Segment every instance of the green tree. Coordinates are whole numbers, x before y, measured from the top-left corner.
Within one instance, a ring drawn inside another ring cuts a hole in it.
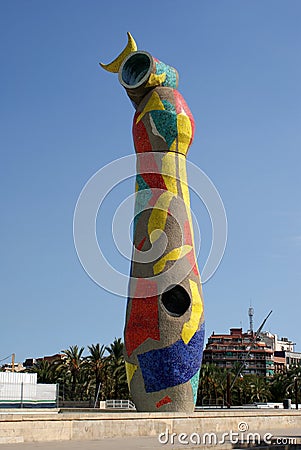
[[[38,373],[38,383],[60,383],[60,399],[70,401],[95,400],[97,395],[98,389],[100,386],[100,394],[99,399],[126,399],[130,398],[127,382],[124,355],[123,357],[124,345],[121,338],[115,338],[111,344],[106,347],[98,343],[88,346],[89,356],[83,357],[84,347],[72,346],[62,352],[64,356],[61,360],[50,363],[44,360],[39,361],[30,371]]]
[[[225,369],[219,367],[214,364],[203,364],[201,368],[199,385],[198,392],[198,397],[197,404],[217,404],[224,400],[225,400],[226,390],[226,382],[227,374]]]
[[[60,369],[62,373],[64,379],[65,387],[69,387],[68,386],[70,380],[70,389],[67,393],[70,400],[78,400],[78,393],[80,394],[79,397],[83,397],[81,391],[79,383],[81,377],[81,384],[83,384],[83,372],[85,368],[85,362],[82,356],[84,351],[84,347],[80,348],[76,345],[68,347],[70,348],[62,351],[62,353],[66,356],[60,365]]]
[[[249,391],[249,401],[250,403],[259,402],[267,402],[269,401],[271,397],[271,393],[269,387],[269,386],[265,378],[266,377],[254,375],[248,375],[244,377],[248,381]]]
[[[121,338],[115,338],[113,342],[106,349],[109,354],[106,360],[107,390],[106,388],[107,399],[122,399],[129,398],[129,392],[126,377],[125,363],[124,356],[124,345]]]
[[[30,374],[31,373],[37,373],[37,379],[38,383],[47,384],[54,384],[59,382],[61,373],[60,372],[59,367],[56,361],[52,362],[42,359],[43,360],[38,360],[31,369],[29,369]]]
[[[106,360],[105,359],[104,354],[106,350],[105,346],[101,346],[98,342],[96,345],[92,344],[92,345],[88,347],[90,354],[86,359],[88,365],[88,369],[91,373],[95,385],[94,394],[94,400],[96,400],[97,394],[101,385],[106,381],[104,376],[105,372],[105,364]]]
[[[286,394],[287,388],[289,384],[289,379],[286,372],[284,373],[279,373],[275,374],[273,378],[270,381],[269,385],[271,394],[271,398],[273,402],[283,402],[283,401],[286,396]]]

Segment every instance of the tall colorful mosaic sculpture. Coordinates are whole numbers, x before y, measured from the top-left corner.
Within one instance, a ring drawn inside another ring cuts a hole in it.
[[[195,254],[189,192],[186,173],[186,156],[194,135],[194,119],[178,88],[178,74],[175,69],[161,62],[145,51],[138,51],[132,36],[128,32],[128,44],[122,53],[110,64],[100,64],[105,69],[119,74],[119,81],[126,91],[136,110],[133,122],[133,136],[137,160],[136,193],[133,242],[134,246],[124,335],[126,368],[131,395],[139,411],[170,411],[193,412],[196,400],[204,337],[204,320],[201,282]]]

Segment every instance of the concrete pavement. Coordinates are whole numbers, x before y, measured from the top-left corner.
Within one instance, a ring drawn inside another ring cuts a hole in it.
[[[64,441],[40,442],[33,442],[13,444],[4,444],[0,445],[0,450],[121,450],[142,450],[161,449],[176,450],[191,449],[214,450],[232,450],[232,444],[228,442],[222,445],[198,445],[189,443],[188,445],[180,444],[176,441],[173,445],[169,442],[165,445],[159,442],[158,437],[141,437],[109,438],[97,440],[73,441],[74,440]],[[283,428],[273,435],[273,440],[276,438],[284,437],[284,441],[279,441],[278,444],[292,444],[294,443],[287,440],[292,437],[296,439],[295,443],[301,448],[301,430],[297,429],[288,430]],[[218,439],[222,438],[221,437],[220,433],[218,433]]]
[[[113,412],[107,413],[97,412],[71,412],[51,414],[24,412],[17,414],[12,412],[0,414],[0,450],[36,450],[93,449],[107,450],[120,449],[125,450],[170,448],[174,449],[193,448],[206,448],[195,443],[196,436],[203,438],[205,434],[211,433],[219,438],[224,433],[228,434],[224,441],[229,442],[229,432],[258,433],[262,436],[267,433],[272,433],[272,436],[294,436],[299,437],[298,444],[301,444],[301,411],[285,410],[247,410],[241,411],[226,410],[222,411],[199,411],[190,415],[179,413],[161,413]],[[157,440],[160,433],[168,435],[167,444],[162,444]],[[215,446],[207,446],[210,448],[226,450],[226,444]],[[188,442],[181,442],[180,436],[186,433]],[[175,435],[173,446],[171,443],[171,434]],[[245,440],[245,436],[240,439]]]
[[[37,442],[13,444],[2,444],[0,447],[1,450],[121,450],[150,450],[156,448],[161,448],[167,447],[159,443],[157,438],[151,437],[134,437],[136,438],[114,439],[107,439],[88,441],[67,441],[61,442],[57,441],[53,442]],[[175,446],[173,446],[174,450]]]

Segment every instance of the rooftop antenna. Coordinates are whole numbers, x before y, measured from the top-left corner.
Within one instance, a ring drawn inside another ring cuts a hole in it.
[[[254,310],[252,306],[250,306],[248,311],[249,319],[249,326],[250,334],[253,334],[254,329],[253,324],[253,322]]]

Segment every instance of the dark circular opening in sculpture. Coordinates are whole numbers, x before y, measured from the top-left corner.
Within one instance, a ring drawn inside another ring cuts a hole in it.
[[[152,60],[150,56],[146,53],[142,52],[136,52],[130,56],[124,63],[121,72],[121,76],[122,84],[130,87],[134,87],[142,83],[146,79],[148,74],[150,73],[152,64]]]
[[[166,310],[171,316],[178,317],[182,316],[189,308],[191,302],[190,297],[186,290],[180,285],[176,285],[171,288],[163,293],[161,301],[163,305]]]

